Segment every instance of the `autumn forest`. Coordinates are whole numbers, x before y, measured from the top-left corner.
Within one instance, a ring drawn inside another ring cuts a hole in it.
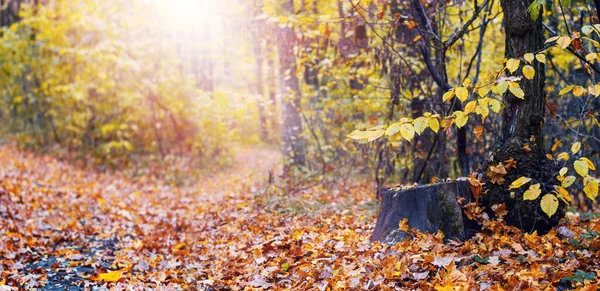
[[[600,1],[557,0],[0,0],[0,290],[600,290],[600,207],[598,203],[600,151]]]

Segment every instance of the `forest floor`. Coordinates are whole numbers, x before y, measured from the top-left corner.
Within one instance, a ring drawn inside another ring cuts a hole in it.
[[[276,181],[272,186],[267,183],[268,171],[277,171],[279,155],[269,150],[247,150],[239,152],[232,167],[224,171],[204,175],[195,183],[180,188],[151,177],[142,177],[132,180],[119,173],[108,174],[84,170],[50,157],[36,155],[8,146],[1,146],[0,154],[0,290],[302,290],[485,290],[492,289],[529,290],[578,289],[597,290],[600,277],[600,219],[593,215],[571,215],[555,230],[546,235],[526,234],[497,222],[485,222],[484,232],[467,241],[443,244],[443,236],[408,231],[413,238],[390,247],[369,241],[375,223],[377,206],[370,183],[342,183],[325,188],[317,186],[285,196]]]

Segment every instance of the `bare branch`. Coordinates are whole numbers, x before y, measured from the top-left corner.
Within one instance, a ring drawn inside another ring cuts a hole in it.
[[[473,14],[471,18],[467,21],[459,31],[451,36],[445,43],[444,41],[444,46],[445,48],[449,48],[457,41],[466,33],[468,32],[468,28],[477,18],[480,13],[487,5],[489,0],[487,0],[483,3],[481,4]]]

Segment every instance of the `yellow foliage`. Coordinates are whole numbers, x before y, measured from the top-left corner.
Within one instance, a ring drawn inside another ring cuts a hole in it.
[[[120,280],[122,275],[122,272],[120,271],[111,271],[111,272],[99,274],[97,276],[90,278],[96,281],[112,282],[116,282]]]
[[[549,217],[553,216],[556,212],[558,208],[559,202],[556,196],[552,194],[547,194],[542,197],[540,204],[542,209]]]
[[[531,185],[530,186],[525,192],[523,198],[525,200],[534,200],[538,198],[541,193],[540,185],[538,182],[537,184]]]
[[[520,177],[511,183],[508,189],[514,189],[519,188],[530,181],[531,181],[531,178],[525,177]]]

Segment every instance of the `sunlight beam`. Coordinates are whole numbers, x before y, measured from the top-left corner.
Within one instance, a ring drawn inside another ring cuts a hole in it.
[[[208,25],[214,27],[216,23],[221,23],[222,19],[220,12],[222,7],[222,1],[208,0],[153,0],[158,11],[160,19],[167,29],[178,31],[192,30],[196,30]]]

